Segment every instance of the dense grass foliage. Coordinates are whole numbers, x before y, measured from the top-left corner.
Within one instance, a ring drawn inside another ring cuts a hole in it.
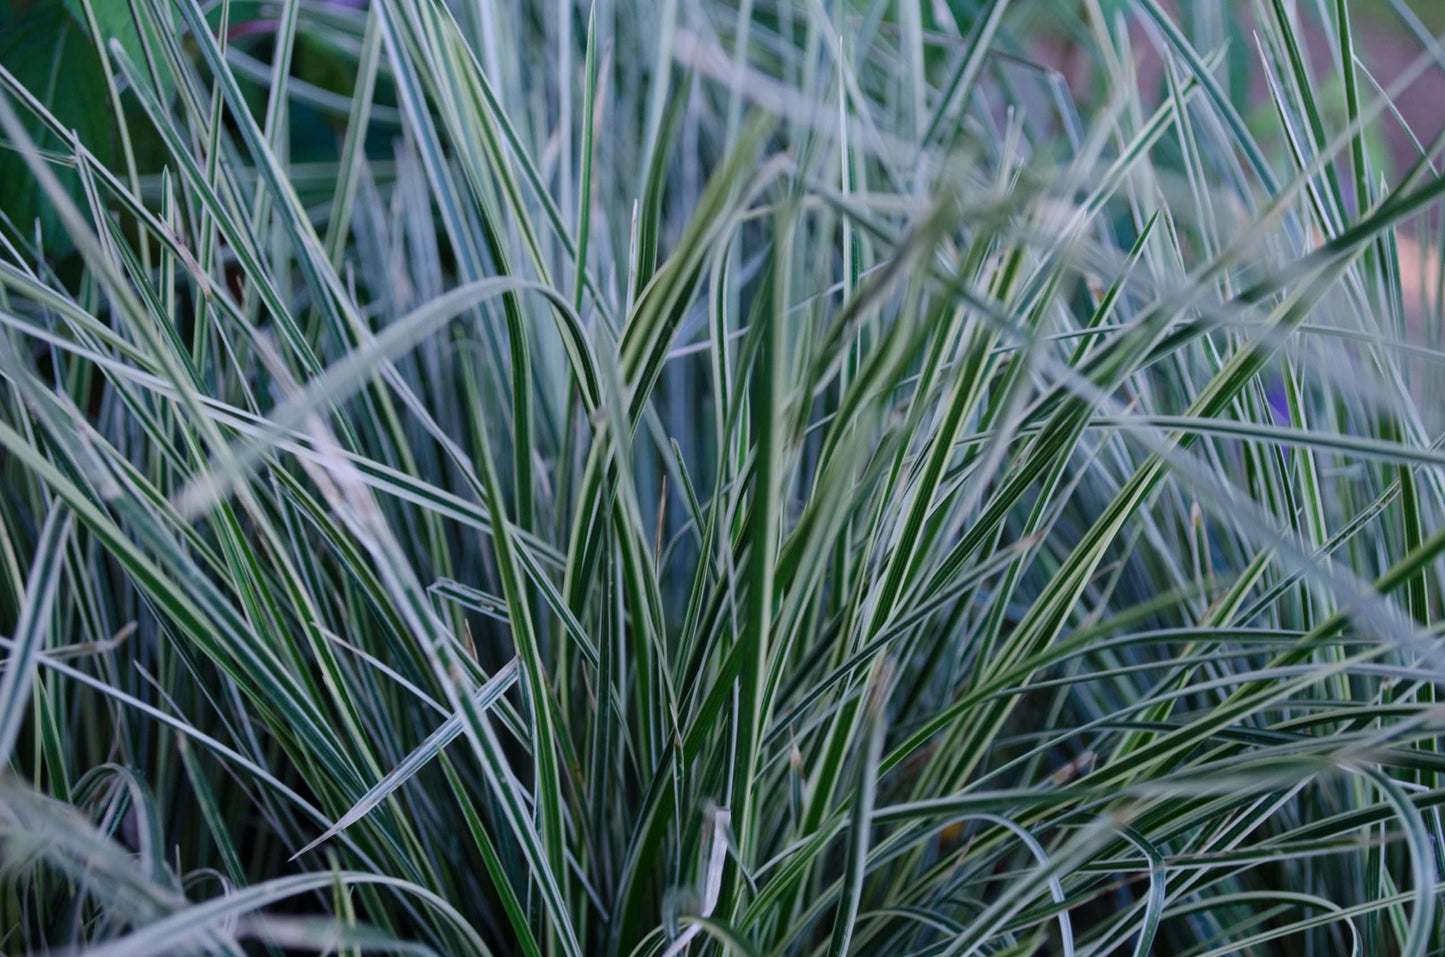
[[[1417,32],[1419,53],[1387,84],[1357,55],[1349,1],[917,0],[370,0],[0,0],[0,205],[0,947],[9,953],[440,954],[1412,955],[1445,953],[1441,633],[1445,475],[1439,143],[1388,156],[1378,146],[1399,92],[1445,57],[1402,2],[1373,4]]]

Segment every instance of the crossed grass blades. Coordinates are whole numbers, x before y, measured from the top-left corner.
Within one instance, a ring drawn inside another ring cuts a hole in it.
[[[1371,149],[1399,91],[1445,56],[1400,2],[1421,51],[1396,82],[1381,85],[1354,53],[1350,3],[1265,1],[1179,11],[1156,3],[618,0],[506,3],[130,0],[10,1],[0,91],[6,219],[0,232],[0,649],[0,939],[8,953],[441,954],[1427,955],[1441,953],[1440,621],[1445,502],[1438,142],[1401,159]],[[1033,59],[1043,41],[1071,50],[1070,81]],[[1306,20],[1329,49],[1306,49]]]

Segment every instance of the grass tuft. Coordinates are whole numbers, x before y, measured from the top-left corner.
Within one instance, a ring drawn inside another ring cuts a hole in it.
[[[108,954],[781,955],[1433,955],[1445,952],[1441,654],[1445,537],[1444,137],[1408,129],[1402,96],[1445,72],[1441,49],[1406,3],[917,2],[784,0],[450,3],[443,0],[0,0],[0,952]],[[1420,47],[1404,64],[1371,60],[1386,9]]]

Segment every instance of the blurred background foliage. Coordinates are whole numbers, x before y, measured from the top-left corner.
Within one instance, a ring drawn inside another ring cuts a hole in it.
[[[135,174],[155,176],[163,164],[164,148],[132,99],[122,100],[133,142],[123,143],[93,33],[121,38],[134,62],[143,63],[129,0],[92,0],[96,24],[90,24],[81,0],[0,0],[0,63],[32,91],[42,91],[45,104],[106,165],[134,163]],[[358,44],[351,30],[325,30],[327,6],[340,18],[364,8],[368,0],[306,0],[320,15],[307,17],[297,37],[292,74],[295,86],[289,149],[293,163],[334,162],[346,125],[346,97],[354,86]],[[1258,140],[1280,159],[1285,149],[1260,68],[1251,0],[1209,0],[1167,5],[1197,50],[1225,50],[1219,82]],[[1110,79],[1090,50],[1085,5],[1077,0],[1031,0],[1014,11],[1013,20],[1025,22],[1014,32],[1030,38],[1031,47],[1013,52],[1034,62],[1059,68],[1081,110],[1106,95]],[[1445,28],[1445,4],[1433,0],[1353,0],[1352,8],[1361,63],[1382,87],[1397,77],[1428,39]],[[1395,102],[1399,121],[1373,125],[1367,134],[1373,167],[1391,178],[1416,154],[1415,142],[1428,143],[1445,123],[1445,73],[1430,71],[1400,93]],[[263,0],[236,0],[228,5],[228,57],[255,109],[263,110],[278,7]],[[7,229],[32,243],[39,228],[52,253],[69,246],[51,211],[40,203],[18,156],[6,149],[0,155],[0,208]],[[1303,41],[1325,82],[1316,94],[1334,126],[1344,123],[1344,91],[1337,72],[1329,69],[1328,8],[1317,0],[1294,0],[1308,29]],[[1162,101],[1168,94],[1160,60],[1140,43],[1140,89],[1143,101]],[[399,127],[374,126],[366,150],[374,158],[387,158]],[[546,33],[546,18],[523,2],[512,20],[521,28]],[[981,5],[975,0],[947,0],[947,11],[966,28]],[[941,2],[921,5],[923,30],[932,33]],[[394,109],[394,97],[383,74],[376,103]],[[1096,0],[1105,15],[1128,6],[1128,0]],[[208,20],[219,29],[222,4],[207,4]],[[42,147],[57,145],[37,124],[31,131]],[[326,196],[326,183],[316,183],[315,200]],[[67,185],[79,189],[74,174],[61,174]],[[943,60],[947,50],[934,47],[929,54]],[[858,2],[858,16],[870,5]]]

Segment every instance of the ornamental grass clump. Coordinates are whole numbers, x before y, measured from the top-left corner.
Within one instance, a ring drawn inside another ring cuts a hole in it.
[[[1406,92],[1445,76],[1445,52],[1403,0],[1173,4],[1158,0],[444,2],[440,0],[0,0],[0,949],[17,954],[843,955],[1432,955],[1445,948],[1441,640],[1445,494],[1441,140],[1401,106]],[[1362,22],[1403,33],[1390,65],[1366,55]]]

